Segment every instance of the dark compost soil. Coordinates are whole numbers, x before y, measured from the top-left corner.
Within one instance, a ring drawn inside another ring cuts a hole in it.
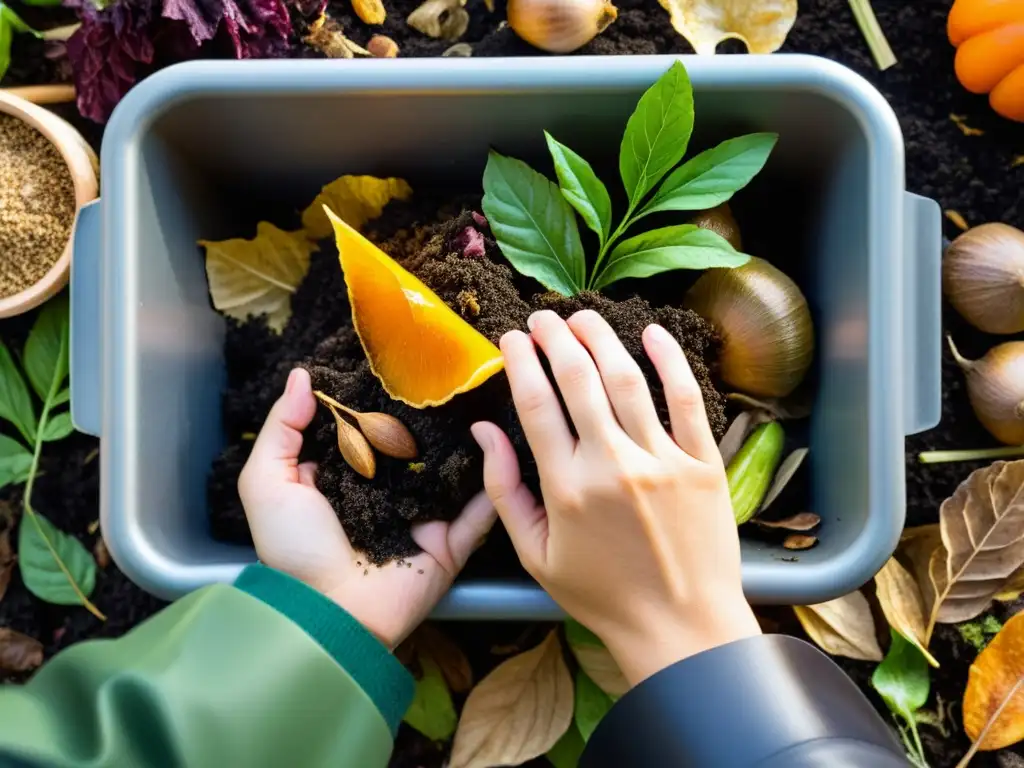
[[[875,69],[845,0],[807,0],[782,51],[823,55],[853,68],[877,86],[895,110],[906,140],[907,188],[960,212],[971,224],[997,220],[1024,227],[1024,166],[1010,168],[1013,156],[1024,154],[1024,128],[999,119],[989,111],[985,98],[968,95],[954,80],[952,50],[945,36],[945,19],[953,0],[872,0],[875,11],[901,63],[884,73]],[[48,656],[74,642],[92,637],[118,636],[163,605],[137,588],[112,565],[99,575],[94,601],[110,618],[102,624],[82,609],[46,605],[28,595],[17,574],[0,606],[0,623],[42,639]],[[915,458],[919,450],[992,446],[992,442],[970,413],[960,373],[944,350],[942,425],[907,442],[907,525],[936,522],[939,505],[978,464],[920,465]],[[78,437],[46,448],[36,506],[61,527],[81,537],[90,548],[95,540],[86,530],[98,515],[97,459],[89,460],[96,441]],[[943,666],[932,673],[933,707],[936,695],[953,706],[950,739],[927,727],[921,730],[933,768],[953,768],[968,745],[959,725],[959,702],[975,651],[960,640],[955,629],[940,627],[932,647]],[[673,32],[656,0],[618,0],[620,19],[580,53],[609,54],[690,52],[686,43]],[[543,638],[542,629],[514,623],[454,623],[449,628],[467,652],[479,677],[504,658],[491,648],[517,642],[525,649]],[[439,55],[448,45],[415,34],[403,22],[418,0],[384,0],[389,16],[382,30],[366,28],[351,15],[349,3],[333,0],[331,12],[355,41],[365,45],[373,32],[381,31],[398,41],[402,56]],[[470,26],[464,40],[472,44],[475,56],[536,54],[501,25],[505,2],[498,0],[495,14],[487,14],[480,0],[469,0]],[[27,34],[14,37],[13,63],[3,85],[50,82],[67,78],[59,62],[43,59],[43,44]],[[402,729],[393,762],[394,768],[435,768],[443,763],[443,752],[407,728]],[[997,340],[974,331],[947,309],[944,322],[965,355],[979,355]],[[1022,763],[1012,751],[977,755],[971,765],[980,768],[1015,768]],[[880,701],[869,691],[870,664],[849,661],[842,663],[885,715]],[[73,107],[58,108],[96,145],[102,132],[96,125],[76,118]],[[27,324],[4,320],[0,335],[18,349]],[[963,114],[971,126],[984,130],[984,136],[965,136],[949,119],[950,113]],[[18,6],[31,24],[53,10]],[[286,363],[267,385],[276,392],[283,386]],[[322,338],[313,333],[303,348],[308,355]],[[326,255],[321,268],[341,278]],[[1011,608],[996,604],[1003,618]],[[955,227],[947,225],[947,237],[956,236]]]
[[[377,565],[418,552],[409,532],[411,523],[435,519],[452,519],[481,487],[482,457],[469,432],[471,423],[485,418],[506,430],[519,454],[525,480],[539,491],[536,468],[515,414],[506,377],[500,372],[481,386],[437,408],[416,409],[392,400],[372,373],[352,324],[336,250],[326,243],[293,301],[294,315],[280,337],[269,331],[261,318],[230,326],[227,336],[228,384],[224,399],[229,445],[215,467],[210,484],[212,528],[220,536],[250,540],[235,486],[252,441],[290,368],[300,363],[311,372],[314,388],[357,410],[386,412],[400,419],[414,434],[420,453],[416,464],[380,456],[374,480],[363,479],[339,456],[334,419],[322,408],[306,433],[305,456],[319,463],[317,485],[334,507],[355,547],[365,552],[369,561]],[[479,214],[455,204],[424,213],[421,204],[392,203],[369,235],[495,344],[508,330],[525,330],[528,315],[544,307],[564,317],[589,307],[605,317],[645,372],[666,427],[667,413],[659,381],[640,344],[642,330],[653,321],[663,325],[680,341],[704,393],[706,408],[717,435],[725,431],[724,399],[714,388],[708,366],[717,350],[717,337],[709,324],[691,311],[665,306],[655,308],[637,295],[618,301],[587,292],[571,299],[547,292],[535,282],[512,272]],[[514,575],[519,569],[505,542],[505,556],[475,558],[499,575]]]

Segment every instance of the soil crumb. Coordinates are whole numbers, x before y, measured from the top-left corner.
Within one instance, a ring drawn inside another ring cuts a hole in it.
[[[243,541],[248,535],[234,483],[252,445],[240,435],[257,431],[292,366],[300,363],[310,371],[314,388],[359,411],[382,411],[398,418],[412,431],[421,453],[413,463],[378,455],[377,475],[371,482],[356,474],[339,455],[333,418],[322,407],[305,435],[304,459],[319,462],[317,485],[336,510],[354,546],[375,566],[418,553],[409,529],[416,522],[453,519],[482,485],[482,456],[468,429],[476,420],[491,420],[507,432],[519,455],[525,481],[539,492],[537,470],[514,410],[506,377],[502,373],[439,408],[415,409],[390,399],[371,371],[351,322],[335,250],[314,256],[310,272],[293,301],[294,315],[280,338],[270,334],[261,320],[231,327],[225,344],[230,378],[224,408],[231,443],[215,466],[210,485],[213,531],[219,537]],[[592,292],[569,298],[543,291],[540,285],[515,273],[503,258],[481,215],[468,207],[453,215],[449,206],[418,219],[422,224],[408,224],[409,205],[391,205],[370,236],[495,344],[509,330],[525,330],[528,316],[537,309],[549,309],[566,318],[583,309],[594,309],[607,320],[645,373],[664,423],[669,424],[661,384],[642,347],[641,333],[648,324],[660,323],[681,342],[703,392],[713,431],[719,436],[725,429],[724,399],[714,386],[709,362],[716,355],[718,340],[710,324],[692,312],[669,306],[655,307],[639,295],[617,301]]]
[[[56,262],[63,252],[69,236],[75,212],[75,199],[73,183],[66,164],[58,151],[39,131],[17,118],[0,114],[0,297],[11,296],[35,284]]]

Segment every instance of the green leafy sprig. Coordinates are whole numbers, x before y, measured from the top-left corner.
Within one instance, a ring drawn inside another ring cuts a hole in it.
[[[886,656],[873,673],[870,683],[880,695],[892,714],[910,760],[917,768],[929,768],[918,728],[919,722],[928,722],[927,718],[918,716],[928,699],[930,690],[930,681],[928,663],[918,647],[906,639],[897,630],[891,629],[891,645]]]
[[[45,516],[34,510],[31,501],[43,445],[68,437],[74,430],[69,410],[55,411],[70,402],[70,389],[66,386],[69,366],[69,314],[66,296],[60,296],[44,306],[31,330],[24,349],[22,363],[29,382],[42,404],[37,414],[29,388],[6,346],[0,341],[0,417],[13,425],[25,443],[0,434],[0,487],[25,482],[22,507],[24,514],[19,530],[18,561],[23,581],[31,592],[44,601],[62,605],[82,605],[102,620],[105,616],[88,600],[95,586],[96,565],[92,556],[77,539],[59,530]]]
[[[22,19],[7,3],[0,1],[0,79],[1,81],[10,65],[14,33],[30,34],[40,39],[52,39],[47,32],[41,32],[33,28]],[[61,4],[61,0],[22,0],[23,5],[38,6],[53,6]]]
[[[483,209],[502,252],[519,272],[537,280],[548,289],[569,296],[584,290],[600,290],[625,277],[645,277],[671,270],[742,266],[750,257],[735,250],[721,235],[687,223],[659,228],[622,240],[622,236],[637,222],[652,213],[707,210],[727,201],[763,168],[778,138],[774,133],[758,133],[727,140],[681,164],[695,123],[692,87],[684,66],[678,60],[641,98],[626,127],[620,147],[619,170],[628,200],[626,213],[613,230],[610,193],[586,160],[545,132],[558,180],[557,185],[522,161],[491,151],[483,177]],[[598,238],[599,252],[589,273],[574,210]]]

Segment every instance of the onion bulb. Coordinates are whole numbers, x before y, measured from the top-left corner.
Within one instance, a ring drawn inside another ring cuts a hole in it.
[[[508,25],[518,36],[535,47],[552,53],[563,54],[572,52],[591,41],[617,18],[617,8],[607,0],[509,0],[507,7]]]
[[[959,352],[950,337],[949,343],[954,359],[966,375],[968,396],[975,414],[986,430],[998,440],[1008,445],[1024,445],[1024,341],[1007,342],[994,347],[981,359],[973,361],[965,359]]]
[[[943,279],[944,291],[950,302],[967,321],[980,330],[995,334],[1010,334],[1024,331],[1024,232],[1006,224],[988,223],[971,229],[957,237],[949,247],[943,261]]]
[[[792,393],[805,377],[813,358],[814,334],[810,312],[805,298],[795,283],[786,275],[763,259],[753,257],[746,265],[732,269],[719,268],[707,270],[686,294],[683,305],[709,320],[719,332],[723,342],[720,359],[721,377],[725,383],[743,392],[763,397],[785,397]]]
[[[714,232],[729,242],[735,250],[742,251],[742,239],[738,224],[727,202],[720,205],[697,214],[689,223]]]

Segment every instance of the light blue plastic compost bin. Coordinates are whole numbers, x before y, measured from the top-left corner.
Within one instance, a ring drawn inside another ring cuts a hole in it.
[[[210,466],[223,444],[220,415],[225,322],[211,307],[197,239],[239,236],[269,211],[300,208],[325,183],[342,174],[397,175],[419,184],[442,182],[476,188],[491,144],[528,161],[545,162],[544,128],[592,160],[614,161],[624,123],[640,95],[671,64],[671,57],[336,61],[201,62],[178,65],[148,78],[125,98],[109,124],[102,147],[102,199],[81,213],[75,237],[72,282],[72,410],[77,428],[102,438],[101,521],[106,542],[118,566],[141,587],[168,599],[213,582],[230,582],[255,556],[251,549],[216,542],[208,532],[206,486]],[[695,87],[698,135],[715,141],[752,130],[779,132],[780,142],[764,174],[813,188],[817,214],[805,229],[803,283],[816,320],[819,389],[810,431],[813,508],[824,520],[820,544],[791,563],[792,554],[770,544],[743,542],[744,584],[751,601],[814,604],[843,594],[868,581],[893,552],[905,518],[904,437],[937,424],[940,412],[940,226],[938,205],[904,191],[904,148],[896,117],[881,95],[858,75],[826,59],[780,56],[683,57]],[[510,619],[557,617],[560,611],[540,588],[520,581],[461,582],[436,611],[443,618]]]

